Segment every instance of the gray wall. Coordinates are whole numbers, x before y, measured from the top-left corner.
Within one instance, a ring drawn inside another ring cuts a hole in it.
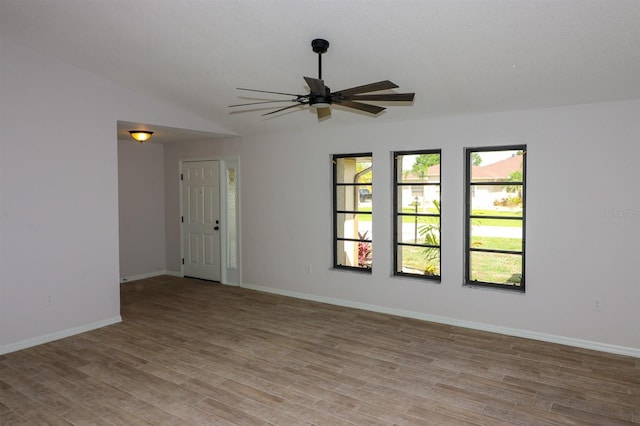
[[[174,169],[179,158],[241,154],[242,283],[247,286],[452,323],[640,355],[639,311],[640,289],[636,273],[637,241],[640,229],[640,203],[635,186],[640,179],[637,162],[640,152],[640,100],[475,116],[436,118],[387,125],[373,118],[360,126],[335,128],[331,121],[316,124],[310,115],[301,114],[300,120],[311,120],[305,131],[249,136],[215,146],[163,147],[165,229],[136,231],[152,245],[164,231],[165,249],[164,269],[176,270],[179,228],[174,221],[178,207]],[[118,177],[117,120],[135,121],[223,134],[220,127],[28,50],[0,38],[3,60],[0,65],[1,108],[0,131],[0,353],[119,320]],[[463,147],[524,143],[528,148],[527,293],[519,294],[462,287],[463,255]],[[391,150],[442,148],[442,284],[391,277]],[[374,151],[374,270],[372,276],[331,270],[330,154]],[[124,265],[136,274],[163,262],[146,259]],[[602,298],[603,311],[591,310],[592,297]],[[145,164],[155,176],[160,172],[157,164],[149,159]],[[148,212],[157,207],[155,200],[147,204]],[[155,194],[163,192],[152,184]]]
[[[640,101],[633,101],[449,118],[438,118],[392,124],[379,124],[374,120],[362,126],[336,129],[310,121],[307,131],[242,138],[242,172],[243,280],[245,285],[335,302],[474,327],[604,349],[640,354],[639,312],[640,288],[637,270],[637,246],[640,233],[640,202],[636,187],[640,177],[637,160],[640,156]],[[528,153],[526,294],[463,287],[463,224],[464,146],[527,144]],[[391,151],[441,147],[442,153],[442,283],[392,277]],[[373,203],[374,267],[372,275],[331,270],[330,155],[334,153],[364,152],[373,151],[374,187],[375,198]],[[602,297],[603,311],[592,311],[592,297]],[[312,274],[306,274],[307,265],[312,265]]]
[[[120,278],[124,279],[151,274],[161,274],[166,270],[165,259],[166,246],[165,239],[164,158],[164,147],[160,144],[148,143],[140,144],[130,138],[118,141],[118,178],[120,258]]]
[[[119,321],[119,241],[117,120],[147,123],[159,123],[167,126],[216,133],[226,133],[225,129],[213,123],[194,116],[28,49],[2,36],[0,42],[0,225],[0,353],[8,352],[107,324]]]

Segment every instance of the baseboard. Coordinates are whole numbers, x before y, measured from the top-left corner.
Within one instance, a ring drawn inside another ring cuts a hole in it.
[[[453,318],[437,316],[423,313],[367,304],[346,300],[314,295],[267,287],[246,284],[242,284],[241,287],[254,290],[340,306],[388,314],[466,328],[541,341],[592,350],[640,358],[640,349],[602,343],[531,331],[498,326],[470,321],[458,320]]]
[[[47,343],[64,338],[110,325],[121,322],[122,318],[119,314],[118,316],[100,321],[84,325],[63,330],[53,333],[17,342],[2,346],[0,346],[0,355],[6,354],[42,344]]]
[[[141,274],[129,276],[124,276],[120,278],[120,283],[125,283],[154,277],[163,275],[167,275],[179,277],[183,277],[182,276],[181,272],[170,271],[166,270],[157,271]]]

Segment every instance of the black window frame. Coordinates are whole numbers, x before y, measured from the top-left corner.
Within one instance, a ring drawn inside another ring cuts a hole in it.
[[[338,263],[338,245],[340,241],[345,241],[370,244],[371,250],[373,253],[373,241],[371,237],[367,238],[354,238],[338,237],[338,214],[359,214],[370,215],[372,224],[373,207],[370,212],[355,210],[338,210],[338,187],[351,187],[356,188],[359,186],[370,186],[372,189],[370,193],[373,194],[373,182],[366,184],[355,182],[338,182],[338,159],[348,158],[371,157],[371,169],[373,174],[373,152],[365,152],[363,153],[332,154],[332,197],[333,225],[333,239],[332,260],[333,268],[372,274],[373,264],[368,267],[345,265]],[[372,204],[373,205],[373,201],[371,196]]]
[[[494,288],[524,293],[526,280],[525,268],[526,262],[526,225],[527,151],[527,145],[506,145],[504,146],[494,146],[465,148],[465,204],[464,221],[465,225],[464,240],[465,259],[464,274],[464,286]],[[522,163],[522,181],[516,182],[509,181],[509,186],[521,186],[522,202],[522,216],[476,216],[472,214],[472,202],[473,186],[505,186],[505,181],[489,182],[471,182],[472,166],[472,153],[491,152],[496,151],[521,151],[523,156]],[[522,220],[522,239],[520,251],[489,249],[471,247],[471,224],[473,219],[495,219]],[[519,285],[471,280],[471,256],[472,252],[479,252],[503,254],[516,254],[521,256],[521,276]]]
[[[441,195],[442,187],[442,149],[424,149],[422,150],[400,151],[395,151],[392,156],[393,162],[393,254],[394,258],[393,263],[393,275],[398,276],[410,277],[432,281],[440,282],[442,277],[441,267],[442,261],[442,237],[441,233],[442,225]],[[398,177],[399,173],[402,173],[402,168],[398,169],[398,156],[417,155],[423,154],[438,154],[440,158],[440,174],[438,182],[423,182],[419,183],[411,182],[399,182]],[[398,210],[400,189],[405,186],[438,186],[440,190],[438,192],[438,202],[439,214],[427,213],[406,213]],[[417,220],[421,217],[437,217],[439,238],[438,245],[410,243],[400,241],[398,225],[399,219],[404,216],[415,217],[417,226]],[[398,249],[403,246],[424,248],[431,247],[439,249],[438,264],[438,268],[439,274],[421,274],[401,271],[403,265],[399,265],[398,258]]]

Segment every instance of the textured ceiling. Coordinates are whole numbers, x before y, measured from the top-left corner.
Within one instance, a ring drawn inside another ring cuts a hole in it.
[[[472,1],[288,0],[191,1],[151,0],[0,0],[0,33],[16,41],[135,90],[165,100],[241,134],[283,130],[308,126],[328,126],[545,107],[640,98],[640,0],[569,1],[476,0]],[[268,110],[234,113],[226,106],[247,101],[247,97],[267,98],[234,90],[241,87],[306,94],[303,76],[317,77],[317,56],[309,47],[313,38],[326,38],[332,44],[323,58],[323,78],[333,91],[386,79],[400,85],[399,92],[416,92],[414,105],[391,106],[377,118],[334,107],[332,119],[320,122],[308,111],[297,111],[266,119],[260,115]]]

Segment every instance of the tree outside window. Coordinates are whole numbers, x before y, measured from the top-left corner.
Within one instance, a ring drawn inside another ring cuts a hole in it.
[[[440,280],[440,213],[440,160],[441,154],[440,150],[421,150],[394,152],[394,275],[417,277],[436,280]]]

